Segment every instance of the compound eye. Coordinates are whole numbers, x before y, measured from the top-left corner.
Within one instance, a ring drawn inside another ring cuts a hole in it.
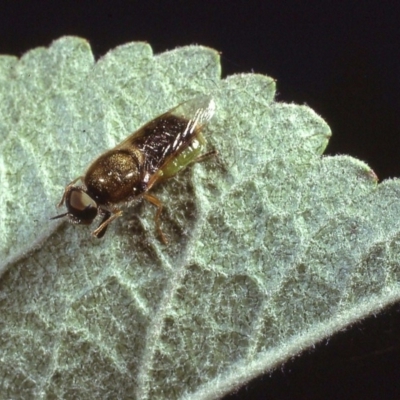
[[[81,189],[72,189],[69,194],[66,200],[66,203],[69,213],[73,215],[77,219],[77,223],[84,224],[90,224],[94,220],[97,215],[97,205],[95,201],[85,192]]]

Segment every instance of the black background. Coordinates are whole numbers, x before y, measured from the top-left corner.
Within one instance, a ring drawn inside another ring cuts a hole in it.
[[[47,46],[55,39],[67,34],[81,36],[89,40],[96,57],[100,57],[113,47],[131,41],[148,41],[157,53],[183,45],[197,43],[212,47],[222,52],[223,75],[252,71],[269,75],[277,79],[278,100],[309,105],[328,122],[333,132],[326,154],[349,154],[368,163],[381,180],[400,175],[399,155],[400,151],[400,2],[396,1],[237,1],[233,0],[139,1],[0,1],[0,54],[22,55],[25,51],[38,46]],[[394,305],[384,311],[363,321],[325,341],[293,360],[289,361],[279,370],[260,378],[224,399],[400,399],[400,330],[399,305]]]

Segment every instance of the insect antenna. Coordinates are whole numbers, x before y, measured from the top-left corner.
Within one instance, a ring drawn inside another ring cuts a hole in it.
[[[61,218],[68,215],[68,212],[66,212],[66,213],[55,216],[49,219],[52,220],[56,219]]]

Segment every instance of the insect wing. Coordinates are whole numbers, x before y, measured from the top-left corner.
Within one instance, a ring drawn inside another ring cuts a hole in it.
[[[203,126],[210,120],[214,113],[215,109],[215,102],[210,96],[201,96],[180,104],[176,107],[161,115],[146,124],[120,144],[117,148],[130,150],[134,148],[140,151],[144,158],[143,168],[148,181],[157,179],[155,175],[152,180],[151,178],[154,174],[161,174],[161,169],[174,159],[191,144],[193,139],[200,131]]]
[[[192,137],[202,129],[206,123],[208,123],[214,114],[215,110],[215,101],[209,96],[201,96],[185,102],[166,113],[174,117],[181,119],[184,123],[184,128],[174,134],[173,140],[168,151],[168,156],[164,158],[163,164],[167,164],[170,158],[172,158],[185,149],[191,142]]]
[[[196,131],[194,130],[199,130],[211,119],[214,114],[215,110],[215,103],[213,99],[209,96],[200,96],[190,100],[182,103],[167,113],[183,119],[187,121],[187,127],[181,135],[181,139],[191,135]]]
[[[169,117],[174,117],[179,118],[187,122],[186,128],[175,135],[173,143],[175,143],[174,147],[175,151],[179,147],[178,143],[188,138],[195,133],[195,129],[199,130],[213,117],[215,110],[215,103],[211,96],[199,96],[182,103],[163,114],[160,115],[144,125],[115,147],[118,148],[129,148],[132,146],[137,146],[138,140],[144,137],[151,136],[156,134],[154,127],[158,121],[161,121]]]

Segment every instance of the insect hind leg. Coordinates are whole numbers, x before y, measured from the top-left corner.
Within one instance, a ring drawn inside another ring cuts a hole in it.
[[[218,151],[214,149],[215,150],[212,150],[200,155],[193,160],[190,164],[199,163],[197,162],[202,162],[209,159],[209,158],[214,157],[218,155]]]

